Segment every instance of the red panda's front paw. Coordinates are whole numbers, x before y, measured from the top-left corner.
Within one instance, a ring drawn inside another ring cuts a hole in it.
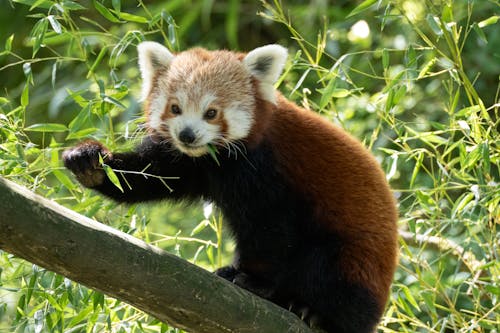
[[[101,156],[104,160],[112,158],[110,153],[101,143],[94,141],[86,141],[73,148],[64,151],[62,156],[65,167],[72,171],[80,183],[86,187],[92,188],[101,185],[106,177],[104,170],[100,167],[99,156]]]

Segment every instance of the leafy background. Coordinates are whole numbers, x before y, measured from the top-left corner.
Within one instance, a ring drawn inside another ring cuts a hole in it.
[[[499,235],[500,209],[499,143],[500,7],[498,0],[444,0],[288,1],[201,0],[140,1],[0,0],[0,151],[0,174],[76,211],[159,246],[210,270],[230,261],[233,244],[222,229],[223,220],[216,208],[202,202],[190,207],[167,204],[120,206],[80,187],[60,163],[61,151],[81,140],[94,137],[113,149],[126,149],[142,136],[144,120],[138,100],[140,77],[136,64],[136,45],[143,40],[156,40],[176,52],[197,45],[211,49],[226,48],[247,51],[264,44],[277,42],[290,48],[290,59],[278,87],[288,98],[329,118],[362,140],[379,159],[400,203],[401,255],[390,298],[379,332],[498,332],[500,325],[499,297],[500,293]],[[180,332],[120,302],[0,251],[0,332]]]

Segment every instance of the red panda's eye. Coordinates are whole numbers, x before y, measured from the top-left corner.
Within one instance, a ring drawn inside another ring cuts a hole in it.
[[[178,105],[174,104],[172,104],[171,107],[171,113],[175,115],[179,115],[183,112],[182,111]]]
[[[209,109],[205,112],[204,117],[204,118],[208,120],[213,119],[215,118],[217,114],[217,110],[215,109]]]

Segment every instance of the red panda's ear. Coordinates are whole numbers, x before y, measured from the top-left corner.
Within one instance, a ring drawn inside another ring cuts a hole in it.
[[[174,56],[168,49],[159,43],[146,41],[148,42],[143,42],[138,45],[138,61],[142,79],[142,92],[141,97],[144,101],[150,93],[155,75],[159,70],[167,70]]]
[[[263,98],[275,104],[275,93],[273,85],[278,79],[284,67],[287,57],[287,49],[279,45],[272,44],[257,48],[249,52],[243,59],[243,63],[249,71],[260,83],[260,91]]]

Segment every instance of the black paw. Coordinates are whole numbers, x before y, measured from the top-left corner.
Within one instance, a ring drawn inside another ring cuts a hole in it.
[[[100,156],[105,160],[111,158],[110,153],[101,143],[94,141],[86,141],[75,147],[64,151],[62,156],[63,162],[66,168],[73,172],[80,183],[85,186],[91,188],[102,184],[105,178],[105,171],[100,167],[99,156]]]
[[[239,272],[237,269],[232,266],[226,266],[218,269],[214,272],[216,275],[221,277],[231,282],[233,282],[233,281],[235,277]]]
[[[267,283],[259,279],[238,270],[232,266],[225,266],[215,271],[214,273],[219,276],[237,285],[242,288],[247,290],[263,298],[270,299],[275,295],[275,289]]]
[[[316,329],[322,328],[320,317],[311,310],[310,307],[302,303],[293,301],[288,304],[288,310],[293,313],[297,315],[300,319],[307,323],[311,328]]]

